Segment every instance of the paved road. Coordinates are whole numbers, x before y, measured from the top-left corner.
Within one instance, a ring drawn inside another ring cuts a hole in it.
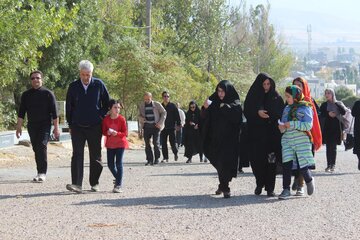
[[[198,158],[194,157],[194,164],[185,164],[185,158],[151,167],[144,167],[144,150],[126,150],[124,170],[124,192],[120,194],[112,193],[112,177],[109,170],[105,167],[100,180],[101,191],[97,193],[87,191],[83,194],[74,194],[66,191],[65,186],[70,180],[70,165],[71,147],[50,146],[49,150],[50,160],[48,178],[44,184],[36,184],[29,181],[34,175],[34,166],[31,149],[19,146],[0,150],[0,239],[178,239],[359,239],[360,227],[360,193],[359,189],[360,173],[357,169],[357,158],[350,152],[339,151],[338,156],[337,172],[330,174],[324,172],[325,164],[325,153],[321,150],[317,155],[317,170],[313,171],[316,179],[316,193],[310,197],[296,197],[283,201],[263,195],[254,196],[255,180],[250,169],[245,169],[245,173],[231,182],[232,198],[224,199],[213,194],[217,187],[217,177],[211,165],[197,162]],[[85,190],[89,190],[88,180],[88,168],[86,168],[84,186]],[[281,193],[281,175],[277,179],[276,193]],[[3,159],[6,154],[12,156],[14,162]]]

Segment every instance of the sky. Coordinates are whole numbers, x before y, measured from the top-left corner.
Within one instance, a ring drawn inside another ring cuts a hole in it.
[[[308,37],[307,30],[307,25],[311,25],[312,47],[330,46],[334,47],[343,46],[345,47],[350,46],[360,49],[360,1],[356,0],[343,0],[339,1],[321,0],[235,0],[229,0],[229,3],[234,6],[239,5],[241,1],[245,1],[248,9],[250,5],[265,4],[270,3],[270,21],[275,27],[278,33],[284,36],[290,47],[299,48],[303,48],[307,46],[307,41]]]

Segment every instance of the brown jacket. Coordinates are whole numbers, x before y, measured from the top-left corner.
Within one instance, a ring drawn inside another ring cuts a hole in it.
[[[160,129],[161,131],[164,127],[164,123],[166,118],[167,113],[163,106],[159,102],[155,101],[152,101],[153,109],[154,113],[155,121],[156,124],[160,125]],[[140,128],[143,129],[144,125],[145,121],[146,123],[145,114],[145,102],[142,102],[139,106],[139,113],[138,117],[140,125]]]

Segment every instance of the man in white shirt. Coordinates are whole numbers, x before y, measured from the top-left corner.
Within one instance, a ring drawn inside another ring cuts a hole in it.
[[[180,108],[181,106],[179,102],[175,105],[177,105],[179,113],[181,123],[181,127],[176,130],[176,142],[178,147],[183,146],[183,128],[185,124],[185,117],[186,119],[185,112]]]

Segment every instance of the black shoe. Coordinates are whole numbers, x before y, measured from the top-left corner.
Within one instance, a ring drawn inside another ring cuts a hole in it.
[[[226,191],[228,192],[223,192],[224,199],[225,198],[230,198],[231,196],[231,195],[230,191]]]
[[[272,191],[268,191],[267,194],[268,197],[274,197],[277,195]]]
[[[203,162],[203,160],[204,159],[200,158],[200,162]]]
[[[187,163],[191,163],[192,161],[193,160],[189,159],[185,162]]]
[[[159,162],[158,158],[157,160],[156,158],[153,164],[158,164]]]
[[[262,187],[256,187],[255,192],[254,190],[255,195],[260,195],[262,191]]]
[[[153,163],[154,162],[148,162],[144,165],[146,166],[151,165],[152,167]]]
[[[241,168],[239,171],[239,174],[244,174],[244,172]]]
[[[221,195],[219,194],[223,193],[221,189],[219,187],[215,192],[216,195]]]
[[[178,155],[176,153],[174,159],[176,162],[178,159]]]

